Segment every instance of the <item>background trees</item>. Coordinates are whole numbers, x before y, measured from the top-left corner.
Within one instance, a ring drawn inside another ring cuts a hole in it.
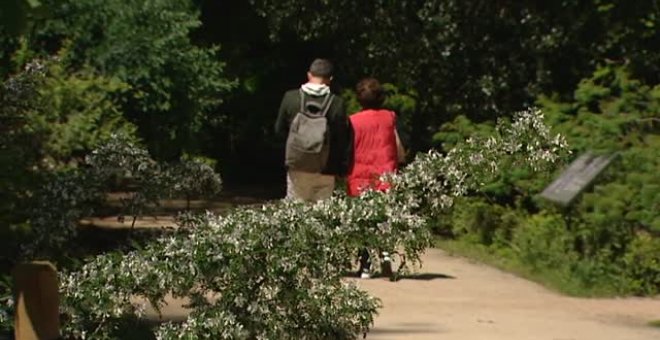
[[[192,3],[166,0],[150,1],[54,1],[44,0],[41,5],[49,10],[49,16],[32,20],[29,31],[23,38],[23,54],[28,56],[57,54],[64,46],[70,46],[63,57],[69,61],[71,68],[90,67],[105,75],[114,77],[126,83],[129,87],[116,97],[126,118],[138,126],[139,134],[147,143],[153,154],[162,159],[175,159],[185,151],[196,151],[196,137],[202,126],[212,118],[213,111],[222,101],[222,94],[232,87],[232,82],[223,77],[223,63],[217,59],[217,47],[195,45],[190,34],[202,24],[198,19],[198,10]],[[26,61],[14,59],[15,63],[20,66]]]
[[[570,99],[577,84],[605,61],[626,65],[632,77],[649,84],[658,83],[659,63],[658,0],[633,3],[617,0],[572,0],[543,4],[533,1],[376,1],[365,3],[346,1],[322,1],[311,3],[299,0],[203,1],[105,1],[91,0],[68,2],[44,0],[39,8],[48,15],[35,15],[22,40],[3,33],[3,73],[13,73],[33,56],[56,53],[64,46],[72,46],[66,53],[74,69],[86,64],[102,75],[118,78],[130,88],[115,96],[125,117],[135,125],[151,151],[157,158],[174,159],[183,152],[202,152],[218,159],[230,183],[262,176],[267,183],[281,176],[280,147],[270,128],[283,90],[301,84],[309,60],[321,55],[335,60],[338,70],[335,87],[341,92],[366,75],[376,76],[416,102],[407,122],[412,149],[421,150],[433,145],[432,135],[444,124],[461,115],[477,122],[489,121],[534,104],[539,94],[556,95],[563,100]],[[254,171],[265,167],[270,171]]]
[[[223,64],[217,57],[217,47],[199,45],[193,42],[192,32],[201,25],[198,8],[192,3],[166,0],[144,1],[16,1],[2,3],[2,17],[14,16],[15,21],[4,21],[0,29],[2,90],[0,94],[0,118],[2,133],[0,148],[2,177],[0,207],[3,231],[21,228],[30,220],[26,213],[34,194],[51,174],[75,169],[85,155],[109,138],[112,133],[120,133],[134,140],[142,139],[156,159],[170,161],[178,160],[184,153],[199,154],[198,136],[203,126],[218,118],[214,111],[222,101],[222,95],[232,87],[232,81],[223,76]]]
[[[375,1],[366,3],[347,1],[320,1],[313,4],[297,0],[282,1],[252,0],[255,8],[267,21],[273,35],[284,40],[290,33],[305,41],[327,42],[331,52],[350,80],[371,74],[402,87],[414,89],[419,95],[420,104],[415,126],[421,140],[414,141],[418,148],[428,144],[429,128],[448,121],[460,113],[477,121],[489,120],[533,103],[536,96],[542,93],[556,92],[568,97],[580,79],[589,75],[597,64],[606,59],[628,63],[635,75],[652,82],[657,82],[658,51],[654,47],[658,42],[658,1],[632,4],[624,1],[565,1],[540,4],[535,1]]]

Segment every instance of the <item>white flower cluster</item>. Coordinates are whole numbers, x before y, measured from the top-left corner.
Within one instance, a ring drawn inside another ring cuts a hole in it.
[[[568,145],[564,137],[558,134],[552,136],[548,127],[543,120],[543,114],[541,110],[537,109],[529,109],[529,110],[517,113],[512,124],[499,123],[498,130],[506,146],[505,150],[511,154],[517,153],[521,155],[525,155],[527,163],[535,170],[540,170],[545,165],[555,163],[563,152],[567,150]]]
[[[403,171],[388,179],[395,184],[394,189],[397,195],[404,195],[400,202],[413,202],[417,201],[416,205],[423,209],[426,215],[432,215],[440,210],[452,206],[454,197],[459,197],[470,191],[476,191],[498,174],[500,163],[539,171],[546,170],[555,165],[563,153],[567,152],[567,144],[565,138],[559,134],[552,136],[548,127],[544,124],[542,112],[536,108],[514,114],[511,125],[504,120],[498,122],[496,135],[485,138],[471,138],[453,148],[445,156],[434,150],[417,156],[416,160]]]
[[[52,61],[57,61],[56,57],[43,60],[41,59],[35,59],[25,65],[24,70],[16,75],[7,79],[2,85],[3,92],[6,92],[6,98],[10,99],[13,97],[19,99],[23,99],[24,97],[34,95],[35,88],[35,84],[42,80],[48,71],[48,64]]]
[[[163,237],[141,250],[125,254],[106,254],[93,259],[79,271],[62,276],[63,310],[69,319],[65,331],[67,335],[84,338],[110,337],[122,318],[139,316],[140,310],[132,303],[135,297],[142,297],[158,308],[167,294],[190,297],[193,311],[186,323],[162,325],[156,332],[158,339],[207,338],[230,339],[254,338],[259,339],[286,338],[352,338],[368,330],[380,305],[378,300],[342,281],[342,275],[351,270],[358,248],[371,249],[375,262],[379,251],[389,251],[400,256],[400,265],[416,263],[432,239],[426,220],[452,204],[454,198],[477,188],[497,173],[500,162],[540,169],[556,160],[565,143],[562,137],[551,137],[539,111],[531,110],[515,115],[513,124],[500,123],[499,134],[483,140],[470,139],[444,155],[434,151],[422,155],[400,172],[385,178],[392,186],[388,192],[368,191],[356,199],[339,195],[312,205],[288,201],[263,206],[259,209],[240,209],[223,216],[208,215],[187,220],[195,227],[182,229],[179,233]]]
[[[4,298],[0,299],[0,325],[9,325],[11,320],[10,314],[9,311],[13,310],[13,298],[9,297]],[[6,327],[0,327],[0,329],[4,329]]]

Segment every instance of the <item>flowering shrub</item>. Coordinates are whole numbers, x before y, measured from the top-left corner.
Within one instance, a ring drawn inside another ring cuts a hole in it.
[[[388,193],[369,191],[357,198],[336,196],[312,205],[289,201],[263,206],[259,209],[239,209],[225,216],[206,215],[185,221],[195,226],[161,238],[141,250],[125,254],[111,253],[94,258],[77,271],[62,276],[63,310],[68,317],[64,331],[67,336],[85,338],[111,338],[126,319],[139,317],[143,310],[133,299],[140,296],[157,308],[162,305],[167,294],[190,299],[191,315],[183,324],[164,323],[155,332],[160,339],[173,338],[352,338],[368,330],[379,307],[379,301],[340,279],[352,266],[357,248],[366,247],[375,253],[381,250],[397,251],[405,260],[401,269],[417,261],[432,239],[426,219],[452,204],[454,198],[476,189],[496,172],[499,163],[504,161],[540,170],[556,160],[565,143],[560,136],[551,136],[542,121],[543,116],[539,111],[531,110],[516,115],[512,125],[500,122],[497,134],[486,139],[470,139],[444,155],[434,151],[421,155],[400,173],[387,177],[393,186]]]
[[[12,321],[14,309],[13,297],[10,290],[5,291],[3,288],[0,292],[0,334],[8,331],[12,324]],[[9,287],[9,282],[2,282],[2,288]],[[9,277],[2,277],[1,280],[4,281],[9,281]]]
[[[177,162],[171,163],[160,163],[153,160],[146,149],[139,146],[127,135],[113,135],[108,142],[93,151],[91,155],[87,157],[87,162],[92,168],[98,178],[108,179],[112,178],[129,179],[135,189],[128,197],[122,200],[123,212],[135,217],[142,215],[152,207],[158,206],[161,199],[168,197],[185,197],[188,201],[195,196],[211,196],[217,194],[221,189],[222,180],[211,165],[199,158],[183,157]]]
[[[451,206],[455,197],[463,196],[469,191],[478,190],[498,173],[501,164],[540,171],[549,170],[564,155],[567,144],[561,135],[552,135],[544,122],[541,110],[532,109],[515,114],[512,124],[500,119],[493,135],[486,137],[479,136],[470,138],[451,149],[444,155],[434,150],[417,156],[416,160],[399,173],[393,176],[391,180],[394,184],[393,193],[400,195],[399,202],[413,205],[431,215]]]
[[[102,189],[97,177],[87,171],[68,170],[55,173],[50,175],[43,187],[36,192],[29,210],[31,234],[29,241],[23,244],[20,255],[26,259],[45,258],[55,261],[66,255],[65,246],[76,236],[79,222],[83,217],[90,216],[104,198]]]
[[[165,324],[157,331],[160,336],[201,337],[209,332],[210,325],[235,325],[231,328],[212,330],[214,336],[231,338],[237,334],[247,334],[247,338],[300,338],[312,335],[329,338],[351,337],[369,327],[378,306],[377,300],[341,281],[342,269],[349,265],[352,251],[343,242],[346,235],[341,228],[330,228],[321,220],[327,211],[321,205],[311,206],[300,203],[288,202],[281,205],[269,205],[257,210],[238,210],[226,217],[207,215],[204,221],[191,230],[162,238],[142,250],[123,255],[109,254],[97,257],[81,269],[62,278],[63,306],[68,318],[64,332],[75,337],[112,338],[119,321],[128,314],[139,316],[142,309],[131,303],[132,296],[141,296],[157,307],[162,305],[166,294],[190,297],[194,312],[185,324]],[[219,319],[204,319],[211,316]]]
[[[169,173],[172,180],[170,196],[179,197],[184,197],[187,202],[186,209],[190,210],[190,200],[196,196],[212,196],[217,194],[221,191],[222,183],[220,175],[215,172],[211,164],[203,159],[190,157],[182,157],[179,162],[170,166]]]
[[[92,152],[87,158],[87,162],[91,167],[96,176],[102,181],[107,183],[110,179],[129,179],[134,188],[128,195],[120,200],[121,204],[120,220],[125,215],[132,216],[131,228],[133,227],[138,217],[148,212],[150,208],[158,206],[160,199],[164,199],[171,185],[172,179],[165,166],[153,160],[146,149],[139,147],[126,135],[113,135],[109,141]]]
[[[133,183],[135,190],[122,200],[121,218],[125,213],[133,217],[132,226],[138,217],[143,215],[158,205],[160,200],[181,194],[192,195],[199,193],[216,193],[220,190],[221,182],[220,176],[208,165],[194,160],[185,160],[170,164],[162,164],[153,160],[145,149],[136,144],[130,136],[120,134],[111,136],[108,141],[97,148],[87,157],[85,167],[56,172],[47,177],[44,186],[35,192],[29,212],[32,235],[30,242],[23,245],[21,255],[26,258],[46,258],[56,260],[66,254],[64,247],[77,235],[77,229],[80,219],[92,215],[105,199],[105,194],[110,191],[112,180],[118,178],[130,178]],[[203,185],[191,184],[192,176]]]

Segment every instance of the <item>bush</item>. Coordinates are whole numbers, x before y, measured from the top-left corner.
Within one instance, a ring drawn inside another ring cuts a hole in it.
[[[444,231],[466,240],[476,241],[494,248],[513,248],[513,252],[505,252],[532,269],[540,271],[556,271],[569,280],[582,292],[591,290],[603,293],[638,294],[655,294],[660,291],[655,274],[655,257],[643,249],[652,249],[657,240],[660,221],[660,180],[656,174],[660,166],[657,112],[660,108],[660,86],[651,87],[631,78],[625,66],[608,64],[598,69],[591,77],[580,82],[572,102],[559,102],[543,96],[539,100],[555,130],[566,136],[574,155],[590,152],[618,155],[613,163],[581,197],[568,209],[560,211],[534,196],[552,181],[548,173],[533,171],[502,161],[494,178],[461,202],[447,218],[452,220],[444,223]],[[474,133],[478,136],[487,136],[491,125],[472,123],[460,117],[436,134],[439,141],[449,146],[463,134]],[[630,271],[630,258],[636,258],[637,262]],[[648,270],[648,275],[639,275]]]
[[[14,311],[13,300],[13,293],[11,287],[11,277],[8,275],[2,275],[0,283],[0,334],[10,331],[12,327],[13,315]]]
[[[102,205],[114,179],[131,177],[136,185],[136,189],[126,201],[120,214],[130,213],[135,218],[145,213],[161,200],[181,191],[194,195],[218,192],[221,183],[220,178],[209,166],[198,161],[164,164],[156,162],[150,157],[146,150],[133,142],[133,138],[125,135],[111,135],[108,141],[93,151],[79,167],[52,171],[41,176],[44,184],[30,194],[29,206],[24,213],[27,219],[26,228],[21,234],[9,229],[8,245],[4,251],[11,254],[11,257],[2,257],[3,272],[7,272],[17,262],[23,260],[45,259],[57,263],[62,270],[74,268],[77,262],[70,257],[77,256],[81,245],[74,244],[81,219],[93,215]],[[3,276],[0,285],[0,317],[3,327],[10,327],[13,313],[11,284],[8,277]],[[138,321],[130,317],[118,317],[113,324],[117,331],[136,326]],[[196,178],[207,185],[203,188],[186,186],[186,179],[189,174],[186,169],[196,168]],[[116,262],[121,255],[114,254]],[[114,290],[107,290],[107,294],[113,294]],[[99,305],[103,305],[103,300],[98,300]]]
[[[78,337],[109,338],[118,328],[118,321],[131,314],[140,315],[140,310],[130,302],[134,295],[142,296],[154,306],[162,305],[165,296],[169,291],[175,296],[189,296],[194,312],[185,324],[165,324],[156,333],[165,338],[174,336],[199,337],[210,331],[227,338],[239,333],[249,338],[351,338],[366,330],[372,322],[378,305],[376,300],[359,291],[354,286],[340,282],[342,271],[350,261],[353,250],[346,247],[346,234],[339,229],[328,226],[323,220],[328,217],[328,206],[321,204],[313,206],[288,201],[281,206],[273,205],[256,210],[239,210],[225,217],[211,216],[184,233],[164,238],[142,250],[123,255],[111,254],[98,257],[83,267],[80,271],[63,277],[64,307],[69,319],[64,333]],[[214,318],[196,322],[205,316]],[[112,290],[103,289],[112,284]]]
[[[454,206],[451,216],[451,234],[456,237],[471,242],[498,247],[506,247],[511,240],[513,231],[517,229],[518,225],[524,218],[515,211],[499,205],[492,204],[484,199],[478,198],[461,198]]]
[[[512,236],[512,245],[517,253],[521,261],[536,270],[542,270],[548,268],[565,268],[566,264],[577,261],[578,256],[573,250],[574,237],[567,229],[563,216],[557,214],[547,215],[542,215],[538,214],[529,218],[515,230]]]
[[[214,162],[210,162],[206,159],[187,156],[181,158],[179,162],[171,166],[170,170],[170,176],[175,179],[169,196],[178,197],[182,197],[186,199],[187,203],[186,209],[190,210],[190,200],[194,198],[203,197],[212,197],[220,192],[222,181],[219,175],[214,171],[213,166]]]
[[[583,258],[592,260],[610,269],[590,273],[590,277],[598,277],[598,272],[606,280],[612,281],[611,277],[619,275],[626,284],[622,284],[617,288],[620,293],[655,294],[660,290],[654,275],[643,277],[637,275],[631,276],[623,259],[633,257],[638,259],[635,272],[645,271],[638,266],[648,266],[647,271],[654,272],[653,255],[646,259],[641,258],[646,252],[637,252],[644,247],[639,236],[645,234],[651,239],[645,244],[654,244],[658,235],[656,227],[660,222],[660,195],[656,189],[660,187],[660,180],[656,174],[660,166],[657,113],[660,108],[660,86],[651,87],[631,78],[626,66],[609,64],[598,69],[591,78],[583,80],[575,93],[575,101],[566,105],[556,105],[548,104],[550,120],[559,122],[556,128],[566,134],[577,152],[592,150],[598,152],[617,153],[618,158],[595,185],[593,191],[584,195],[574,208],[575,232],[577,239],[577,249]],[[542,98],[540,102],[548,102],[547,98]]]
[[[77,233],[77,229],[80,219],[94,214],[101,206],[115,181],[130,179],[134,188],[123,201],[119,215],[122,220],[124,215],[132,216],[131,228],[135,223],[137,218],[146,214],[159,205],[161,200],[177,196],[181,193],[191,196],[204,194],[213,195],[220,191],[221,178],[210,166],[199,161],[183,159],[175,163],[160,163],[152,159],[146,149],[134,142],[131,136],[115,134],[87,156],[83,167],[53,174],[42,188],[34,194],[34,208],[29,212],[33,238],[25,252],[30,256],[51,254],[50,258],[58,258],[52,255],[59,253],[59,258],[67,253],[62,249]],[[194,181],[190,181],[190,176],[196,176]]]
[[[640,234],[630,243],[630,247],[623,260],[623,267],[625,272],[625,276],[630,279],[628,290],[641,294],[648,295],[654,295],[658,293],[660,285],[660,239],[644,234]]]
[[[0,285],[0,318],[5,318],[4,309],[12,295],[7,274],[14,263],[25,256],[46,257],[57,254],[59,258],[65,257],[58,247],[69,240],[80,217],[85,216],[90,212],[88,203],[97,202],[99,198],[95,183],[74,169],[81,156],[108,138],[111,131],[122,131],[128,134],[135,130],[119,113],[112,94],[122,91],[125,85],[115,79],[101,77],[87,68],[76,71],[65,61],[55,57],[34,60],[26,65],[22,71],[3,80],[0,86],[0,196],[0,237],[2,241],[0,255],[0,269],[3,281]]]

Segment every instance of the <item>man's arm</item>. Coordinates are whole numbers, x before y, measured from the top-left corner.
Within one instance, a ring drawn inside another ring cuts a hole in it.
[[[353,140],[352,129],[347,114],[347,105],[343,100],[340,107],[340,114],[336,121],[335,128],[336,139],[339,143],[339,164],[338,171],[340,176],[345,176],[348,172],[352,164],[353,152]]]
[[[282,137],[287,135],[289,126],[287,108],[287,93],[285,93],[282,99],[278,112],[278,116],[275,123],[275,131],[276,135]]]

